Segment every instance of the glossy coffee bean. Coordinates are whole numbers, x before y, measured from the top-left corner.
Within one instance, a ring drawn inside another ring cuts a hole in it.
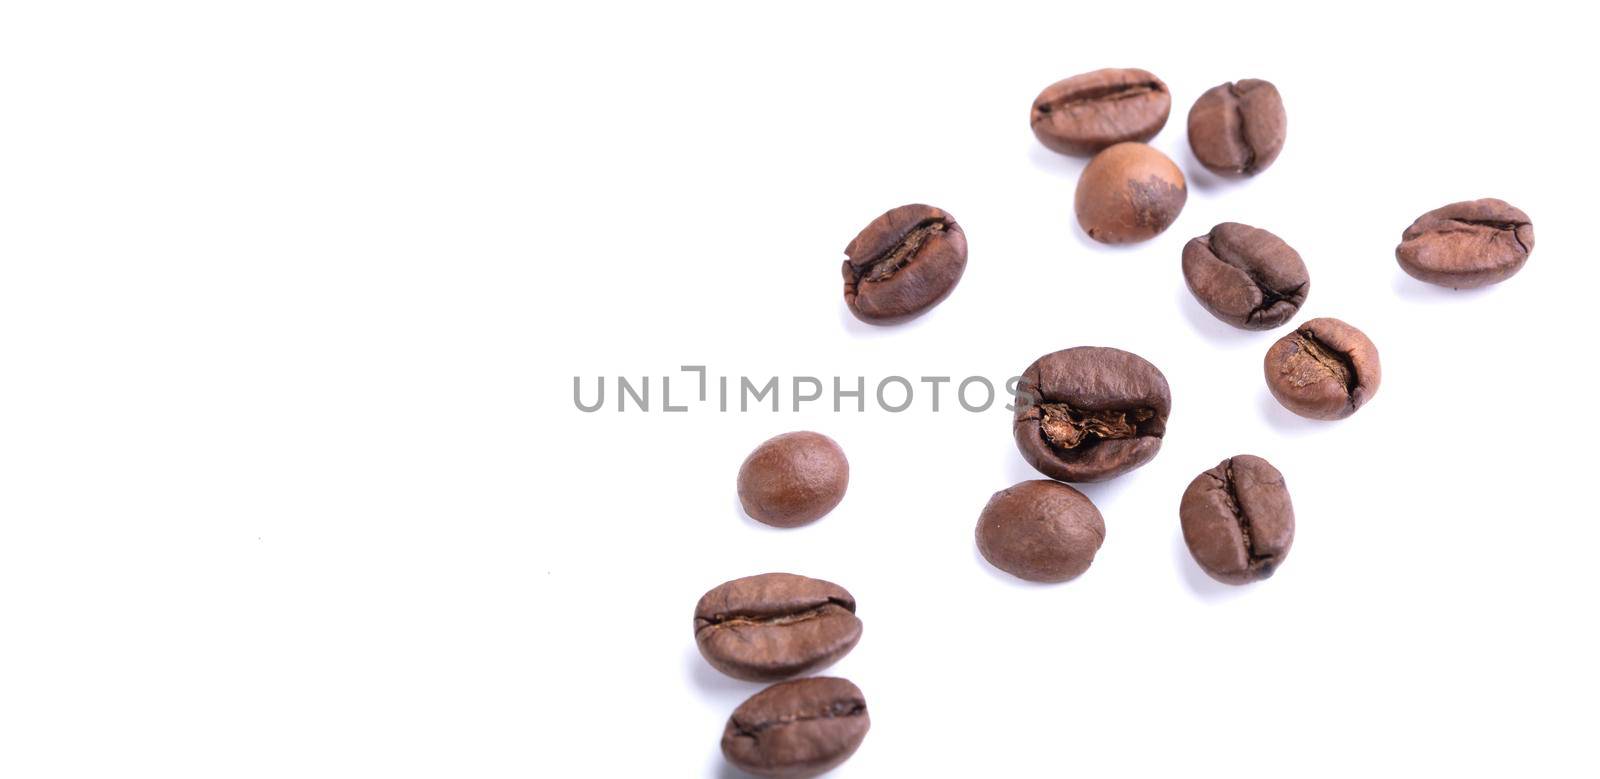
[[[1188,117],[1188,138],[1195,156],[1202,165],[1214,173],[1231,176],[1251,176],[1269,167],[1281,152],[1286,138],[1286,115],[1280,94],[1274,85],[1264,80],[1246,79],[1220,85],[1207,90],[1192,107]]]
[[[859,319],[870,324],[890,324],[912,318],[935,306],[949,295],[963,274],[967,259],[967,244],[963,230],[947,212],[931,206],[913,204],[892,209],[876,219],[860,232],[844,250],[848,258],[843,264],[844,296],[847,307]]]
[[[1140,143],[1121,143],[1103,150],[1093,158],[1080,176],[1075,195],[1075,212],[1081,227],[1093,240],[1113,244],[1143,241],[1158,235],[1173,223],[1183,208],[1187,195],[1185,179],[1176,165],[1159,151]]]
[[[1217,225],[1207,234],[1192,239],[1183,249],[1182,266],[1187,286],[1204,308],[1220,320],[1236,327],[1252,330],[1270,329],[1285,323],[1297,313],[1309,293],[1309,273],[1299,254],[1285,242],[1268,231],[1242,224],[1229,222]]]
[[[780,527],[795,527],[815,521],[836,507],[845,494],[849,479],[849,466],[842,449],[829,437],[813,432],[803,431],[782,434],[764,442],[749,455],[740,468],[737,482],[739,499],[746,513],[752,518],[769,525]]]
[[[795,779],[816,776],[840,765],[857,750],[871,727],[863,694],[853,683],[841,678],[813,677],[778,683],[750,697],[733,712],[725,728],[720,746],[727,761],[737,768],[756,776]]]
[[[1143,142],[1153,138],[1168,120],[1172,100],[1167,86],[1150,72],[1140,69],[1103,69],[1078,75],[1055,83],[1044,89],[1034,101],[1030,113],[1030,123],[1035,135],[1046,147],[1063,154],[1089,156],[1114,144],[1130,141]]]
[[[1503,201],[1490,198],[1451,204],[1424,214],[1405,230],[1395,253],[1399,264],[1406,273],[1422,281],[1458,289],[1480,287],[1500,282],[1517,273],[1526,262],[1534,244],[1533,228],[1527,214]]]
[[[1313,419],[1332,420],[1348,417],[1370,400],[1377,391],[1381,380],[1381,369],[1377,349],[1364,333],[1343,321],[1332,318],[1317,318],[1306,322],[1270,347],[1264,361],[1264,370],[1269,391],[1284,407],[1299,415]]]
[[[1295,528],[1293,507],[1282,474],[1266,460],[1252,455],[1237,455],[1202,473],[1193,480],[1183,495],[1179,511],[1184,539],[1196,562],[1212,578],[1228,584],[1244,584],[1269,578],[1283,562],[1291,548]]]
[[[1077,347],[1042,356],[1025,370],[1020,381],[1013,426],[1014,437],[1022,457],[1043,474],[1062,481],[1093,482],[1109,479],[1145,464],[1159,452],[1171,404],[1168,382],[1155,366],[1135,354],[1108,347]]]
[[[715,668],[740,680],[769,682],[823,669],[851,651],[862,634],[862,621],[855,615],[856,602],[847,590],[830,582],[787,573],[769,573],[729,581],[707,592],[696,605],[694,621],[695,640],[703,657]]]
[[[1061,582],[1076,578],[1089,568],[1104,539],[1105,527],[1101,514],[1088,498],[1072,487],[1055,481],[1035,480],[1023,482],[994,494],[980,515],[976,530],[976,541],[981,554],[994,566],[1025,580],[1040,582]]]

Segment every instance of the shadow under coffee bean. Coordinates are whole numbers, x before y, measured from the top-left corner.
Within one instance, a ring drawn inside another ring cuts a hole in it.
[[[1220,582],[1238,585],[1269,578],[1283,562],[1291,547],[1294,534],[1294,514],[1288,491],[1281,473],[1266,460],[1252,455],[1238,455],[1197,476],[1184,493],[1179,510],[1184,540],[1197,564],[1210,576]]]
[[[729,581],[707,592],[696,605],[694,623],[695,640],[705,661],[729,676],[748,681],[777,681],[824,668],[850,652],[861,638],[862,622],[855,614],[856,602],[847,590],[830,582],[787,573],[768,573]]]
[[[842,764],[858,749],[871,726],[863,694],[854,684],[842,678],[814,677],[779,683],[756,693],[736,708],[726,724],[721,744],[724,757],[734,766],[755,776],[797,779],[817,776]]]
[[[1019,386],[1019,399],[1013,422],[1014,439],[1023,458],[1043,474],[1062,481],[1091,482],[1107,480],[1145,464],[1159,452],[1171,404],[1170,391],[1165,377],[1155,366],[1135,354],[1108,347],[1075,347],[1040,357],[1024,371]]]

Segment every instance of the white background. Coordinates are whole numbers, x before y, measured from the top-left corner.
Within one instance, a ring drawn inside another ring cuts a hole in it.
[[[780,569],[834,580],[857,595],[864,640],[833,669],[866,691],[874,727],[841,776],[1593,775],[1596,692],[1592,316],[1595,287],[1592,43],[1581,20],[1526,4],[1327,10],[1272,4],[817,7],[587,4],[552,13],[524,3],[102,3],[7,3],[0,18],[0,773],[8,777],[729,776],[716,747],[727,714],[758,687],[719,676],[696,655],[690,621],[696,598],[727,578]],[[1170,379],[1175,403],[1163,452],[1142,470],[1084,490],[1104,512],[1109,535],[1092,569],[1067,585],[1030,586],[989,568],[974,551],[973,525],[990,493],[1035,475],[1014,451],[1007,412],[885,411],[718,412],[578,412],[572,377],[658,377],[701,363],[715,376],[1012,376],[1044,352],[1080,344],[1113,345],[1150,358]],[[1223,219],[1268,227],[1304,254],[1314,283],[1301,317],[1336,315],[1363,329],[1381,349],[1385,379],[1372,404],[1342,423],[1303,422],[1268,398],[1259,363],[1276,333],[1236,332],[1204,314],[1182,286],[1179,247]],[[1070,216],[1079,161],[1042,149],[1025,123],[1031,98],[1053,80],[1104,66],[1144,66],[1172,87],[1173,117],[1153,142],[1190,174],[1189,205],[1166,235],[1129,249],[1090,244]],[[1267,456],[1286,474],[1299,516],[1295,549],[1275,579],[1243,589],[1211,584],[1183,549],[1175,507],[1193,475],[1241,451]],[[908,201],[936,204],[957,216],[972,246],[967,274],[947,302],[913,324],[880,330],[855,323],[841,304],[840,250],[875,215]],[[1460,294],[1410,281],[1391,255],[1403,227],[1432,207],[1484,195],[1505,198],[1533,216],[1538,244],[1524,272],[1496,288]],[[849,453],[852,486],[836,512],[803,530],[773,531],[738,512],[733,477],[751,447],[795,428],[825,431]],[[1186,110],[1205,87],[1249,76],[1275,81],[1290,115],[1286,151],[1255,180],[1225,183],[1198,170],[1183,137]]]

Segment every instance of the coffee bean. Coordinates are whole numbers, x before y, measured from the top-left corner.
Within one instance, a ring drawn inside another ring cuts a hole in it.
[[[1029,119],[1034,133],[1045,146],[1060,153],[1078,156],[1089,156],[1109,146],[1126,141],[1148,142],[1164,126],[1170,113],[1171,99],[1167,86],[1150,72],[1140,69],[1102,69],[1056,82],[1043,90],[1033,103]]]
[[[1317,318],[1305,322],[1270,348],[1263,362],[1268,389],[1284,407],[1299,415],[1313,419],[1332,420],[1348,417],[1370,400],[1379,388],[1381,371],[1377,349],[1364,333],[1342,321],[1332,318]]]
[[[696,605],[694,623],[695,638],[701,654],[714,668],[741,680],[771,682],[806,673],[831,665],[850,651],[860,639],[862,624],[855,614],[855,599],[843,588],[830,582],[786,573],[769,573],[729,581],[707,592]]]
[[[1219,85],[1208,90],[1194,103],[1188,117],[1188,138],[1196,158],[1207,169],[1218,174],[1251,176],[1269,167],[1281,152],[1286,136],[1286,115],[1279,91],[1269,82],[1253,78]]]
[[[1089,568],[1104,539],[1105,527],[1101,514],[1088,498],[1072,487],[1053,480],[1025,481],[994,494],[980,515],[976,530],[978,549],[991,564],[1022,579],[1038,582],[1061,582],[1076,578]]]
[[[780,527],[795,527],[809,523],[827,514],[842,500],[848,486],[849,468],[843,451],[831,438],[814,432],[803,431],[783,434],[768,440],[755,449],[742,464],[738,476],[738,495],[745,512],[752,518],[769,525]]]
[[[1266,460],[1252,455],[1236,455],[1196,477],[1184,493],[1179,510],[1184,539],[1196,562],[1212,578],[1228,584],[1243,584],[1269,578],[1283,562],[1291,547],[1294,533],[1294,511],[1281,473]]]
[[[1075,210],[1080,225],[1091,238],[1104,243],[1123,243],[1141,241],[1154,237],[1171,225],[1183,208],[1187,196],[1186,183],[1180,170],[1162,153],[1141,143],[1120,143],[1099,152],[1090,162],[1081,175],[1075,192]]]
[[[1188,287],[1204,308],[1220,320],[1236,327],[1252,330],[1270,329],[1285,323],[1299,310],[1309,291],[1309,275],[1300,255],[1277,236],[1265,230],[1237,223],[1226,222],[1215,226],[1209,234],[1194,238],[1185,246],[1182,255],[1182,268]]]
[[[1489,198],[1451,204],[1424,214],[1405,230],[1395,253],[1402,269],[1419,280],[1458,289],[1479,287],[1497,283],[1514,275],[1523,267],[1534,244],[1533,228],[1527,214],[1503,201]]]
[[[930,206],[914,204],[893,209],[878,217],[857,235],[844,250],[848,258],[843,264],[844,296],[848,309],[859,319],[870,324],[889,324],[915,317],[936,305],[949,295],[961,278],[967,261],[967,244],[963,230],[948,213]]]
[[[1045,475],[1065,481],[1092,482],[1109,479],[1145,464],[1159,452],[1171,403],[1168,382],[1156,367],[1137,355],[1108,347],[1077,347],[1042,356],[1026,369],[1020,381],[1013,428],[1014,437],[1023,458]]]
[[[739,769],[758,776],[797,779],[816,776],[842,764],[858,749],[871,725],[862,693],[854,684],[842,678],[814,677],[779,683],[753,695],[734,710],[724,730],[721,747],[726,760]]]

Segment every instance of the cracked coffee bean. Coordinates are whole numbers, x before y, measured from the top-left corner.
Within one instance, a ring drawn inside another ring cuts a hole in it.
[[[740,468],[737,485],[739,499],[746,513],[752,518],[769,525],[788,528],[807,524],[825,515],[838,505],[846,491],[849,479],[849,465],[842,450],[831,438],[815,432],[802,431],[779,435],[763,443],[750,454]]]
[[[1458,289],[1480,287],[1500,282],[1516,274],[1526,262],[1534,244],[1533,228],[1527,214],[1503,201],[1490,198],[1451,204],[1424,214],[1405,230],[1395,253],[1399,264],[1406,273],[1422,281]]]
[[[1247,79],[1220,85],[1207,90],[1194,104],[1188,116],[1188,138],[1197,161],[1214,173],[1231,176],[1251,176],[1269,167],[1281,151],[1286,137],[1286,115],[1280,94],[1271,82],[1254,79]]]
[[[1236,455],[1196,477],[1184,493],[1179,510],[1184,539],[1196,562],[1212,578],[1228,584],[1244,584],[1269,578],[1283,562],[1290,550],[1294,534],[1294,511],[1282,474],[1266,460],[1252,455]]]
[[[1032,479],[993,494],[980,516],[975,533],[979,550],[991,564],[1022,579],[1038,582],[1061,582],[1076,578],[1089,568],[1104,539],[1105,527],[1101,514],[1089,499],[1076,489],[1054,481]]]
[[[844,250],[848,258],[843,264],[844,296],[847,307],[859,320],[872,324],[890,324],[910,319],[932,308],[950,294],[963,274],[967,259],[967,244],[963,230],[948,213],[931,206],[913,204],[892,209],[876,219],[858,234]]]
[[[1299,254],[1277,236],[1265,230],[1237,223],[1226,222],[1215,226],[1209,233],[1192,239],[1183,249],[1182,266],[1187,286],[1204,308],[1220,320],[1236,327],[1251,330],[1271,329],[1285,323],[1297,313],[1309,291],[1309,273]]]
[[[1167,86],[1150,72],[1140,69],[1103,69],[1074,76],[1055,83],[1044,89],[1034,101],[1030,113],[1030,123],[1036,137],[1047,147],[1059,153],[1077,156],[1089,156],[1114,144],[1130,141],[1144,142],[1154,137],[1167,121],[1172,101]]]
[[[1306,322],[1274,344],[1265,356],[1264,369],[1268,388],[1281,405],[1298,415],[1314,419],[1333,420],[1348,417],[1370,400],[1379,388],[1381,371],[1377,349],[1364,333],[1343,321],[1332,318],[1317,318]]]
[[[1109,347],[1075,347],[1040,357],[1024,371],[1019,386],[1013,428],[1014,438],[1023,457],[1043,474],[1062,481],[1093,482],[1107,480],[1145,464],[1159,452],[1171,403],[1168,382],[1156,367],[1137,355]]]
[[[1159,151],[1140,143],[1122,143],[1109,147],[1095,156],[1081,174],[1075,193],[1075,213],[1082,229],[1096,241],[1115,244],[1142,241],[1158,235],[1173,223],[1183,208],[1187,195],[1185,179],[1176,165]]]
[[[853,649],[862,634],[862,623],[855,613],[855,600],[844,588],[826,581],[785,573],[768,573],[729,581],[707,592],[696,605],[694,621],[695,638],[701,654],[712,666],[732,677],[749,681],[772,682],[815,671],[832,664]]]
[[[842,678],[814,677],[779,683],[753,695],[734,710],[724,730],[721,747],[727,762],[755,776],[794,779],[817,776],[842,764],[858,749],[871,725],[863,695],[854,684]]]

